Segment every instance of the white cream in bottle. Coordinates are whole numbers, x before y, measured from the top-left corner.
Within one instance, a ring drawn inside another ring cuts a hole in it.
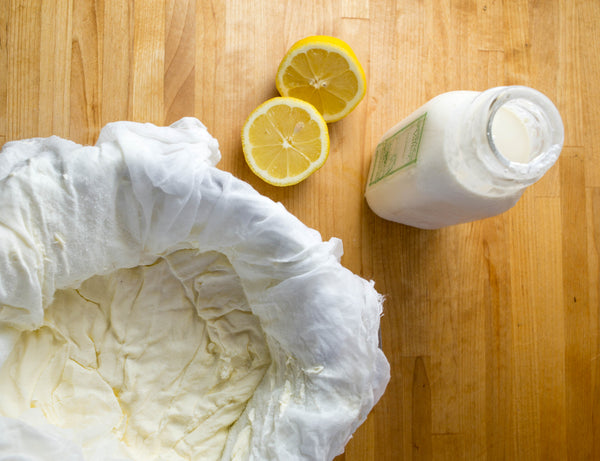
[[[494,216],[514,206],[528,186],[539,180],[556,161],[562,148],[564,131],[559,112],[549,99],[536,90],[521,86],[496,87],[483,92],[457,91],[442,94],[432,99],[386,133],[378,143],[367,181],[366,198],[371,209],[382,218],[421,228],[432,229]]]

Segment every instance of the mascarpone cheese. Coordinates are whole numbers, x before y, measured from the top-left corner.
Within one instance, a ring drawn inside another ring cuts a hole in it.
[[[140,460],[217,460],[221,457],[230,427],[239,417],[270,364],[270,356],[258,318],[251,313],[238,276],[225,256],[217,252],[199,253],[195,250],[179,250],[149,265],[119,270],[109,275],[92,277],[77,288],[56,291],[53,304],[46,309],[42,328],[23,332],[0,371],[0,415],[26,419],[31,409],[38,409],[49,423],[67,430],[82,448],[87,460],[108,446],[113,446],[114,455]]]

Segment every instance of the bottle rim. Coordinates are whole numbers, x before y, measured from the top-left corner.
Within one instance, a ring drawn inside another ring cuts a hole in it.
[[[492,154],[495,161],[499,163],[506,175],[518,178],[540,178],[556,161],[561,152],[564,139],[564,127],[558,110],[549,98],[537,90],[528,87],[515,85],[496,88],[497,94],[489,103],[487,111],[486,138]],[[521,100],[526,102],[537,108],[537,114],[543,118],[540,122],[546,125],[547,134],[551,137],[546,142],[543,150],[539,152],[527,163],[522,163],[511,160],[502,154],[494,141],[492,127],[494,119],[499,109],[510,102]]]

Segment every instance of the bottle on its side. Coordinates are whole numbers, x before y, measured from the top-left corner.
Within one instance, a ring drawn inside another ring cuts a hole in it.
[[[513,207],[528,186],[540,179],[559,157],[564,139],[564,130],[560,114],[552,102],[536,89],[520,86],[496,87],[482,92],[466,91],[453,91],[435,97],[384,134],[377,146],[368,176],[365,196],[371,209],[382,218],[420,228],[433,229],[495,216]]]

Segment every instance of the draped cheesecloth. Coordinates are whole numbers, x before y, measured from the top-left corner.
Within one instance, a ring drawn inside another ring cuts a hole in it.
[[[372,284],[341,266],[342,244],[337,238],[323,243],[320,234],[304,225],[280,205],[254,191],[248,184],[214,167],[220,158],[217,142],[197,119],[185,118],[167,128],[122,121],[105,126],[95,146],[84,146],[56,137],[6,143],[0,156],[0,367],[4,363],[21,331],[39,329],[56,290],[75,287],[91,277],[142,265],[181,249],[219,252],[226,256],[239,277],[252,312],[260,321],[271,356],[270,366],[238,421],[231,428],[221,459],[282,460],[329,460],[339,453],[383,393],[389,378],[389,366],[377,343],[382,301]],[[0,461],[20,447],[24,459],[62,459],[84,459],[61,434],[23,423],[15,418],[0,417]]]

